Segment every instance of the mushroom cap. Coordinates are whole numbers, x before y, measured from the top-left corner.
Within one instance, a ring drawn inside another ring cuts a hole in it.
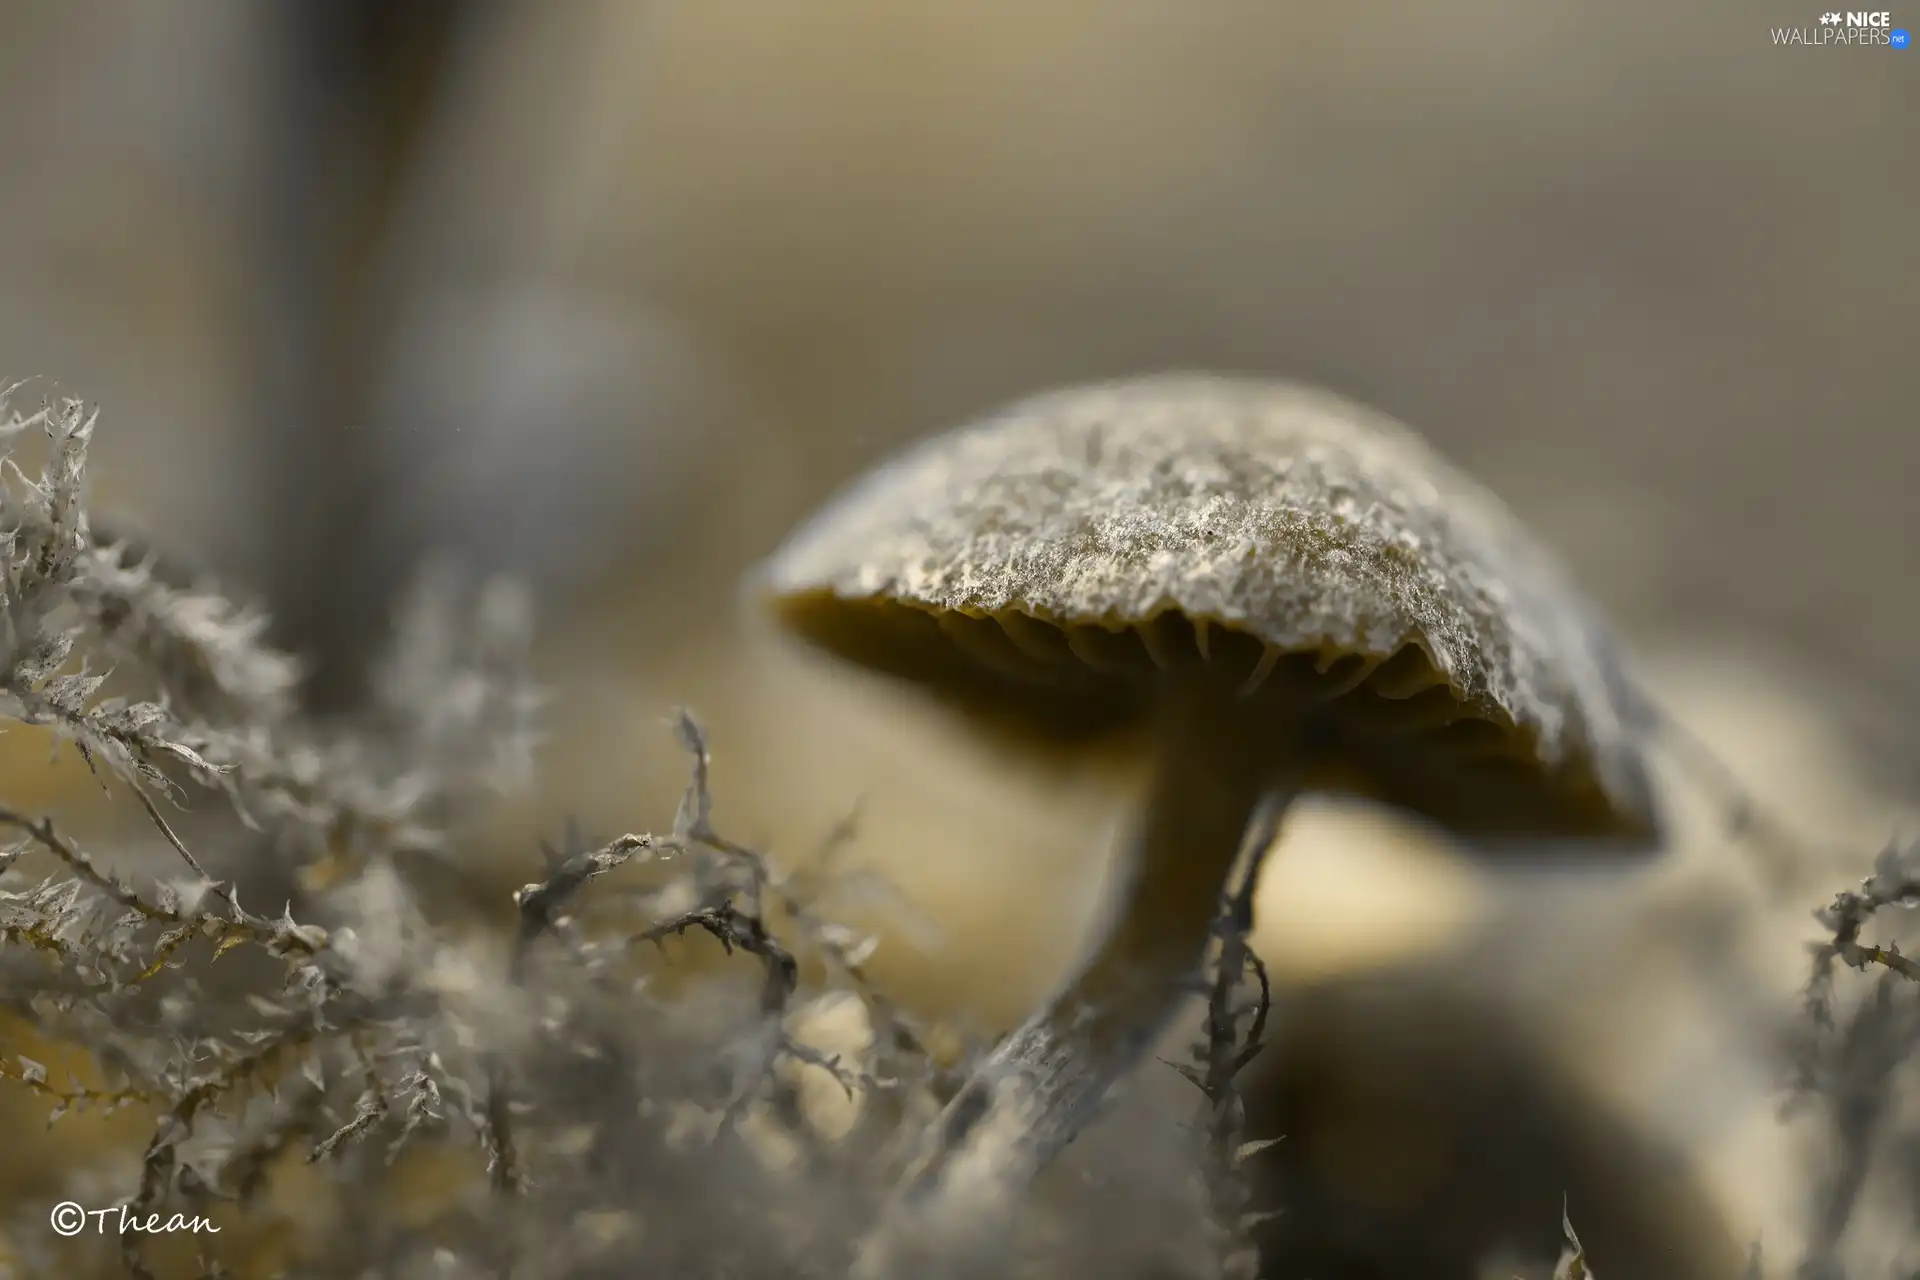
[[[1350,400],[1303,384],[1180,373],[1049,392],[918,445],[854,484],[788,541],[756,574],[755,589],[783,628],[848,661],[923,684],[957,705],[1034,740],[1069,741],[1139,722],[1175,675],[1231,681],[1242,691],[1250,732],[1297,733],[1311,716],[1323,768],[1312,784],[1374,795],[1472,839],[1584,840],[1651,846],[1660,830],[1641,750],[1648,707],[1624,673],[1610,638],[1551,558],[1493,495],[1449,466],[1405,426]]]

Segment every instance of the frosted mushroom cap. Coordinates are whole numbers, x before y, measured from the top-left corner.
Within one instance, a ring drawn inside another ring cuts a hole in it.
[[[1071,738],[1118,728],[1140,717],[1173,675],[1232,681],[1244,692],[1250,726],[1295,733],[1310,715],[1329,737],[1327,786],[1368,792],[1472,837],[1585,838],[1650,844],[1659,832],[1640,746],[1644,704],[1621,670],[1611,641],[1550,558],[1492,495],[1450,467],[1405,426],[1352,401],[1305,385],[1201,375],[1168,375],[1045,393],[917,446],[855,483],[770,558],[755,582],[783,628],[848,661],[918,682],[960,706],[1037,738]]]

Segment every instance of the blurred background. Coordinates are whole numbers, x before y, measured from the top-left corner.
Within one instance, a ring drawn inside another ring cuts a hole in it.
[[[1092,912],[1116,793],[1094,780],[1023,777],[914,700],[791,655],[738,616],[739,575],[834,489],[897,447],[1024,393],[1058,383],[1187,366],[1324,381],[1407,420],[1506,499],[1613,615],[1672,704],[1834,862],[1766,900],[1705,816],[1686,855],[1649,879],[1524,901],[1425,838],[1331,809],[1302,817],[1276,870],[1264,935],[1288,980],[1334,996],[1299,1008],[1367,1044],[1369,976],[1413,964],[1480,1008],[1523,1071],[1597,1101],[1547,1103],[1671,1145],[1737,1239],[1792,1237],[1781,1204],[1726,1171],[1752,1167],[1772,1080],[1756,1068],[1747,1107],[1708,1134],[1682,1132],[1687,1073],[1739,1040],[1698,1029],[1725,989],[1592,980],[1579,1002],[1551,1000],[1624,939],[1670,931],[1670,913],[1739,881],[1766,979],[1792,989],[1809,908],[1858,875],[1920,784],[1920,511],[1911,365],[1920,328],[1920,52],[1777,46],[1770,30],[1818,23],[1798,0],[1309,5],[1166,0],[461,3],[9,0],[0,10],[0,373],[100,403],[95,503],[270,602],[284,642],[311,658],[317,707],[351,706],[408,578],[430,553],[525,577],[539,601],[551,733],[533,800],[506,817],[479,874],[521,884],[532,837],[574,813],[592,830],[641,830],[669,819],[684,765],[660,719],[684,702],[712,728],[728,829],[797,858],[861,799],[864,855],[901,884],[923,926],[884,949],[881,968],[914,1002],[997,1030],[1046,990],[1076,946],[1060,912]],[[1589,940],[1543,968],[1484,943],[1509,916]],[[1512,1160],[1576,1166],[1591,1146],[1557,1131]],[[1275,1105],[1292,1126],[1315,1069],[1286,1059]],[[6,769],[32,787],[42,748],[7,746]],[[1428,1037],[1460,1051],[1457,1019]]]

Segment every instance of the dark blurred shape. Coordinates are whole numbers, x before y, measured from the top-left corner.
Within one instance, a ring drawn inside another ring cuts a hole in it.
[[[1268,1064],[1248,1088],[1251,1137],[1286,1135],[1284,1141],[1255,1159],[1269,1176],[1262,1197],[1282,1212],[1262,1240],[1269,1275],[1357,1280],[1481,1280],[1558,1256],[1564,1204],[1599,1276],[1640,1280],[1731,1280],[1741,1274],[1746,1254],[1678,1149],[1630,1125],[1588,1094],[1515,1019],[1462,979],[1406,966],[1284,993],[1277,1000]]]
[[[271,546],[268,574],[281,639],[315,660],[310,696],[322,708],[354,695],[357,655],[365,652],[383,617],[355,578],[380,561],[359,532],[369,515],[371,456],[366,442],[371,370],[375,368],[393,300],[387,248],[395,217],[419,160],[442,84],[458,45],[488,6],[463,0],[291,0],[279,6],[269,46],[272,123],[262,134],[265,215],[258,224],[265,323],[258,334],[264,501]]]
[[[283,23],[285,149],[276,172],[283,234],[267,246],[281,312],[274,391],[281,405],[261,458],[277,479],[268,518],[281,556],[272,582],[285,639],[316,659],[315,703],[348,705],[364,691],[364,663],[399,592],[422,559],[447,557],[470,571],[511,573],[531,583],[545,605],[589,583],[640,598],[671,583],[678,562],[737,558],[724,531],[742,522],[704,523],[693,556],[685,534],[698,503],[719,492],[747,507],[768,451],[729,447],[750,411],[729,355],[606,274],[596,249],[621,214],[605,191],[635,160],[615,139],[630,123],[631,38],[610,10],[588,5],[565,11],[476,4],[301,6]]]

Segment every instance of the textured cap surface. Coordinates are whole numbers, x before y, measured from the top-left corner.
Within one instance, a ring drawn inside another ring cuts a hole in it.
[[[1333,735],[1334,784],[1374,793],[1473,836],[1602,836],[1649,843],[1658,830],[1640,750],[1641,704],[1601,626],[1549,557],[1495,498],[1449,466],[1404,426],[1347,399],[1303,385],[1200,375],[1168,375],[1046,393],[916,447],[854,484],[764,565],[757,587],[785,627],[845,659],[922,682],[961,705],[1052,735],[1098,731],[1137,718],[1174,671],[1234,679],[1246,692],[1249,716],[1271,716],[1275,733],[1309,713]]]

